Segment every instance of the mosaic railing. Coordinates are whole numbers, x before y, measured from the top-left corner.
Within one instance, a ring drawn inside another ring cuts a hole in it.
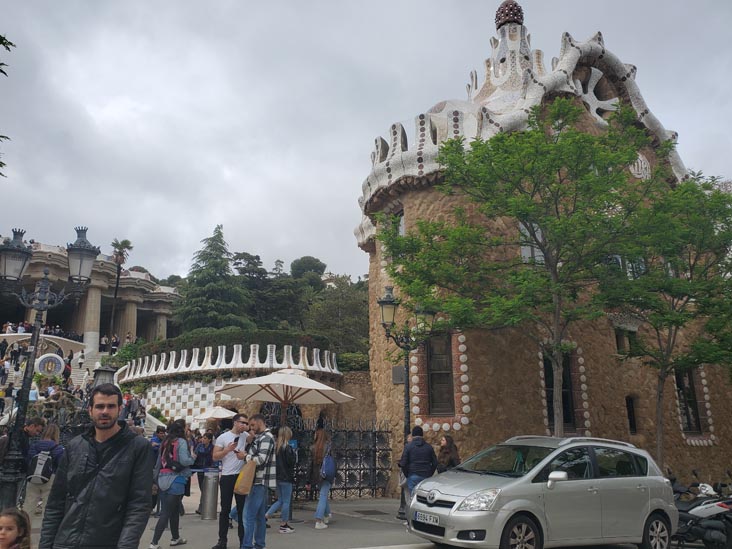
[[[205,347],[203,354],[198,347],[191,350],[173,351],[142,357],[134,360],[119,369],[115,374],[115,384],[123,383],[135,380],[197,372],[206,372],[213,375],[220,370],[275,370],[287,368],[301,369],[309,372],[341,375],[337,365],[335,353],[326,350],[321,354],[321,350],[316,348],[310,349],[304,346],[300,347],[299,358],[294,359],[291,345],[284,345],[279,359],[276,345],[267,345],[266,359],[261,360],[259,354],[259,344],[250,344],[248,357],[244,357],[242,345],[233,345],[231,359],[227,360],[226,346],[219,345],[214,359],[213,347]]]

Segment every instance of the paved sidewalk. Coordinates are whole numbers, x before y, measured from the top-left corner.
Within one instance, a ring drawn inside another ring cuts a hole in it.
[[[277,517],[270,520],[271,528],[267,530],[266,543],[268,549],[290,549],[302,546],[321,549],[374,549],[387,547],[391,549],[433,549],[435,546],[407,533],[404,524],[394,517],[399,505],[399,499],[383,498],[362,498],[345,500],[331,500],[332,517],[328,529],[318,530],[314,528],[314,514],[316,502],[295,502],[292,525],[296,531],[291,534],[282,534],[278,532],[279,521]],[[199,500],[199,493],[194,479],[191,496],[183,499],[186,515],[181,518],[181,536],[188,540],[186,547],[192,549],[209,549],[217,542],[218,520],[203,520],[194,512]],[[148,549],[157,519],[151,516],[140,544],[140,549]],[[229,529],[228,548],[234,549],[239,547],[236,529]],[[168,548],[171,537],[168,529],[160,541],[161,547]],[[37,547],[40,531],[36,529],[33,533],[33,548]]]

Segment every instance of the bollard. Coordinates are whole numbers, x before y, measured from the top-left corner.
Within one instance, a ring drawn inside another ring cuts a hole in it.
[[[219,473],[218,469],[207,469],[204,474],[204,480],[202,488],[201,501],[201,520],[216,520],[218,517],[217,513],[218,505],[218,493]]]

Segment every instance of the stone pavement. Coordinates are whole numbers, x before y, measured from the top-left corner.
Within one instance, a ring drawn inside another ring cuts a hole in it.
[[[394,517],[400,504],[398,499],[384,498],[363,498],[347,500],[331,500],[332,517],[328,529],[320,530],[314,529],[315,502],[296,502],[291,523],[296,532],[290,534],[278,533],[279,518],[270,519],[271,528],[267,530],[266,542],[268,549],[290,549],[298,547],[316,547],[320,549],[420,549],[433,549],[435,546],[407,533],[404,524]],[[218,520],[203,520],[193,512],[199,502],[199,493],[194,479],[191,496],[183,499],[187,514],[181,518],[181,536],[189,541],[184,547],[192,549],[209,549],[217,542]],[[151,541],[157,518],[151,517],[140,544],[140,549],[147,549]],[[236,529],[229,529],[228,548],[234,549],[239,547]],[[168,548],[171,537],[168,529],[160,540],[161,547]],[[40,530],[33,530],[33,549],[37,548]]]

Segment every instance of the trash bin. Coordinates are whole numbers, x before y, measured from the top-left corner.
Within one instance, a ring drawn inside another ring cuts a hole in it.
[[[216,520],[218,517],[217,513],[218,505],[219,469],[207,469],[204,473],[204,480],[202,488],[201,501],[201,520]]]

